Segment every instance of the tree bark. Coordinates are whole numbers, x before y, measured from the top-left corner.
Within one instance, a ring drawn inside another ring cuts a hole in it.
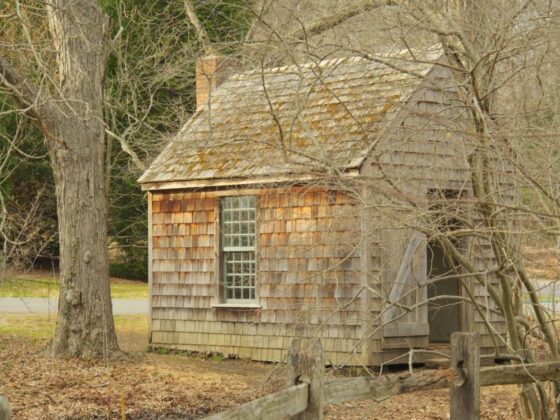
[[[52,346],[53,353],[58,356],[98,357],[118,350],[113,320],[108,270],[107,225],[107,195],[105,177],[105,153],[106,149],[102,108],[103,102],[103,87],[108,41],[108,21],[95,0],[50,0],[48,4],[49,22],[57,57],[60,94],[60,101],[50,107],[50,113],[43,117],[47,132],[45,136],[55,177],[60,245],[60,272],[61,284],[56,331]]]

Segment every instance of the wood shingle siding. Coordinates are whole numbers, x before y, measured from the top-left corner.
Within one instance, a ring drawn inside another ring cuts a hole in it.
[[[360,321],[360,297],[355,298],[360,268],[356,240],[359,236],[356,207],[349,197],[341,193],[307,188],[289,187],[253,192],[257,197],[257,288],[259,309],[212,307],[218,302],[220,278],[215,261],[217,234],[215,216],[221,192],[153,192],[152,309],[152,346],[163,346],[203,352],[218,352],[261,360],[280,359],[290,338],[298,334],[313,335],[319,330],[328,342],[325,346],[334,362],[358,344]],[[238,190],[237,195],[246,195],[252,191]]]

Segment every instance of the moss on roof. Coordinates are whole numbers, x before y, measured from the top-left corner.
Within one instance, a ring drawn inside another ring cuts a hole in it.
[[[302,174],[307,175],[318,172],[359,167],[366,156],[371,144],[380,134],[383,124],[390,120],[417,89],[442,53],[438,50],[426,53],[421,60],[413,60],[405,53],[380,60],[364,57],[347,57],[312,63],[251,71],[233,75],[213,92],[206,106],[195,113],[155,160],[139,180],[140,183],[241,178]]]

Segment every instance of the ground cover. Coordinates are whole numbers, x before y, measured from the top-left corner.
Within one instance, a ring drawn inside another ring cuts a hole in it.
[[[22,315],[0,314],[0,394],[7,396],[13,406],[15,419],[103,419],[107,418],[148,419],[194,419],[231,408],[280,388],[284,385],[284,373],[282,365],[163,352],[147,352],[147,321],[145,316],[117,316],[115,320],[121,348],[129,353],[120,359],[90,360],[63,360],[51,358],[45,348],[54,330],[54,317],[45,315]],[[348,403],[327,407],[326,419],[398,419],[447,419],[449,399],[446,389],[403,395],[379,402],[369,400]],[[482,389],[482,419],[507,419],[520,418],[515,386],[499,386]]]
[[[51,358],[45,349],[54,333],[56,314],[42,315],[0,313],[0,394],[8,397],[13,407],[16,419],[97,419],[102,418],[153,419],[193,419],[234,407],[285,386],[283,367],[279,365],[196,355],[176,354],[163,350],[148,352],[148,321],[145,315],[114,316],[120,346],[127,354],[120,359],[90,360],[61,360]],[[327,407],[326,419],[447,419],[449,402],[447,389],[403,395],[377,402],[369,400],[348,403]],[[58,298],[58,280],[48,273],[30,273],[7,276],[7,281],[0,281],[0,297],[14,296]],[[482,419],[512,419],[520,416],[515,386],[484,387],[482,397]],[[114,298],[147,298],[147,284],[126,280],[112,279],[112,294]]]
[[[17,274],[0,279],[0,297],[36,297],[56,299],[59,294],[59,282],[57,276],[47,275]],[[148,294],[148,287],[147,283],[136,281],[115,278],[111,278],[111,293],[113,298],[119,298],[140,299],[147,298]]]

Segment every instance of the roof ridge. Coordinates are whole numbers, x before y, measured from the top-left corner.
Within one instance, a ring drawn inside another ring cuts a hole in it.
[[[258,68],[244,71],[232,74],[230,79],[237,80],[263,73],[266,74],[283,73],[291,71],[296,71],[300,69],[309,69],[321,67],[328,67],[336,64],[340,64],[346,61],[357,62],[361,60],[354,60],[357,58],[365,61],[364,57],[354,56],[352,57],[343,57],[324,59],[317,62],[308,62],[299,64],[299,63],[280,66],[272,67]]]
[[[326,68],[346,63],[353,63],[368,62],[379,65],[380,63],[371,59],[372,55],[359,55],[321,59],[323,60],[291,64],[281,66],[258,68],[233,73],[229,78],[231,80],[242,80],[253,76],[257,74],[271,74],[291,72],[296,72],[303,69]],[[410,59],[415,60],[413,53],[424,53],[424,55],[429,55],[434,53],[443,52],[442,47],[437,45],[422,49],[417,48],[405,49],[400,49],[388,50],[374,55],[382,59],[402,58],[402,55],[407,54],[411,55]]]

